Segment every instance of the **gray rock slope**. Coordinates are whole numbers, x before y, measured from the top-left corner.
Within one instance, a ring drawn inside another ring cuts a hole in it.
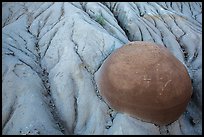
[[[2,133],[5,134],[198,134],[202,134],[202,53],[202,3],[196,2],[169,2],[165,3],[145,2],[113,2],[99,3],[69,2],[62,3],[46,2],[22,3],[2,3]],[[180,118],[172,124],[165,126],[158,126],[151,123],[147,123],[130,117],[126,114],[117,112],[108,106],[100,95],[95,80],[95,75],[103,62],[113,51],[131,41],[151,41],[164,46],[168,48],[187,68],[192,81],[193,89],[193,96],[186,110]]]

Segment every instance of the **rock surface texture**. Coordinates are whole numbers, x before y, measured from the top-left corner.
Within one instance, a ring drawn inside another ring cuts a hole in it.
[[[126,2],[87,3],[83,2],[70,2],[22,3],[2,3],[2,134],[138,134],[142,135],[153,134],[185,134],[202,135],[202,18],[202,2],[170,2],[169,3],[141,2],[130,3]],[[95,81],[95,75],[102,64],[109,55],[118,48],[132,41],[151,41],[166,47],[178,59],[185,65],[190,76],[193,88],[193,94],[190,102],[186,110],[178,120],[171,124],[164,126],[159,126],[133,118],[124,113],[117,112],[108,106],[101,96]]]

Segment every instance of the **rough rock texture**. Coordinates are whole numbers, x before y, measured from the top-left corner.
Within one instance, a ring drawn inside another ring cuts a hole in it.
[[[79,2],[73,3],[35,2],[37,3],[2,3],[2,133],[5,134],[202,134],[202,64],[202,3],[195,2],[191,3],[180,2],[166,3],[142,2],[128,3],[124,2],[90,3]],[[185,113],[178,120],[171,124],[166,126],[159,126],[141,121],[125,114],[113,111],[100,96],[94,77],[104,60],[115,50],[130,41],[152,41],[168,48],[186,67],[191,78],[193,87],[193,95]]]

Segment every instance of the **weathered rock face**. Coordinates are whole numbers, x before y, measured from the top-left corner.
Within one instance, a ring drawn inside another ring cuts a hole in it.
[[[113,2],[101,3],[86,3],[82,2],[71,3],[51,2],[43,3],[39,2],[35,3],[20,3],[2,3],[2,133],[5,134],[201,134],[202,132],[202,83],[202,22],[202,3],[177,3],[156,3],[152,2],[144,3]],[[149,41],[164,46],[184,64],[185,64],[191,79],[193,87],[193,94],[190,102],[186,110],[178,120],[167,126],[162,126],[158,127],[153,124],[141,121],[119,112],[113,111],[101,97],[95,79],[95,74],[101,66],[105,59],[114,51],[130,41]]]
[[[159,125],[166,125],[171,123],[178,119],[185,110],[187,105],[190,100],[192,94],[192,90],[191,81],[189,77],[188,73],[184,65],[173,56],[165,47],[157,45],[153,43],[147,42],[140,41],[129,43],[118,49],[111,54],[102,65],[96,75],[97,75],[96,81],[99,88],[100,93],[106,102],[114,109],[120,112],[126,113],[136,118]]]

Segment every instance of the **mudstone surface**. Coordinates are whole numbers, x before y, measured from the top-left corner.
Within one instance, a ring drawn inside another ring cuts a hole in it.
[[[44,2],[29,2],[7,3],[3,2],[2,5],[2,134],[112,134],[189,134],[198,135],[202,134],[202,3],[196,2],[104,2]],[[190,102],[186,110],[178,120],[171,124],[164,126],[159,126],[133,118],[124,113],[117,112],[108,106],[101,96],[95,81],[95,75],[103,62],[116,49],[132,41],[150,41],[165,46],[178,59],[184,64],[187,69],[191,79],[193,87],[193,94]]]

